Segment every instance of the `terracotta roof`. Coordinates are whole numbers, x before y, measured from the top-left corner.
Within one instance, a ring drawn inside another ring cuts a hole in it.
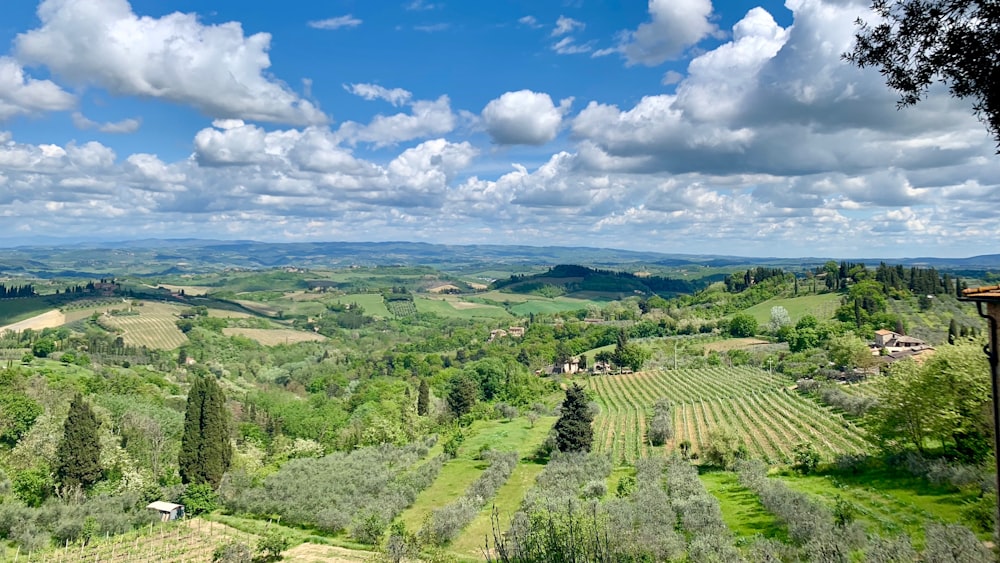
[[[875,334],[882,335],[896,334],[892,331],[891,331],[883,329],[875,330]]]
[[[970,288],[962,290],[962,297],[967,300],[982,301],[1000,301],[1000,285],[994,285],[975,288]]]

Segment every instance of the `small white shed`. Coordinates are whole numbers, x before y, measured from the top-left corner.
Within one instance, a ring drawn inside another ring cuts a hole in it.
[[[146,506],[147,509],[159,512],[163,522],[179,519],[184,517],[184,509],[183,505],[162,501],[155,501]]]

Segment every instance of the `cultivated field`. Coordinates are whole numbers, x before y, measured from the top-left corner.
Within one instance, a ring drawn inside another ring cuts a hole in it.
[[[196,518],[189,520],[167,523],[157,523],[133,532],[96,540],[85,546],[75,544],[30,554],[9,552],[5,554],[0,550],[0,561],[48,562],[77,561],[118,563],[164,561],[210,562],[216,547],[234,541],[239,541],[254,547],[258,537],[224,525]]]
[[[64,314],[58,310],[52,310],[27,319],[0,327],[0,333],[9,330],[19,332],[27,329],[40,330],[47,328],[52,328],[60,326],[66,322]]]
[[[684,440],[691,442],[691,452],[700,453],[706,446],[709,432],[719,426],[729,426],[735,430],[751,454],[771,462],[782,463],[790,460],[793,447],[799,442],[811,442],[827,460],[839,453],[865,451],[867,447],[859,429],[841,416],[790,390],[786,379],[758,369],[718,367],[703,369],[659,370],[628,375],[598,376],[590,378],[590,386],[595,392],[602,410],[595,420],[595,451],[610,453],[616,462],[631,462],[639,457],[664,454],[674,450]],[[653,405],[659,398],[668,398],[673,404],[674,438],[663,447],[651,447],[646,436],[646,429]]]
[[[206,295],[215,288],[204,286],[190,286],[166,284],[161,284],[158,286],[177,293],[183,291],[185,295],[192,296],[201,296]]]
[[[188,338],[176,327],[176,322],[183,307],[170,304],[154,302],[143,302],[142,306],[133,307],[132,311],[139,314],[126,316],[102,315],[100,322],[106,326],[123,331],[121,335],[126,344],[144,346],[151,349],[162,349],[167,350],[175,348],[185,343]]]
[[[327,339],[323,336],[315,333],[288,329],[264,329],[242,328],[223,328],[223,334],[227,336],[238,335],[244,336],[260,343],[266,346],[270,346],[284,344],[293,344],[301,342],[322,341]]]

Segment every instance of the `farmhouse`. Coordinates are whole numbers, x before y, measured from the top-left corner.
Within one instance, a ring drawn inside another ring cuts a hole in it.
[[[919,361],[922,357],[933,353],[934,349],[921,339],[904,335],[891,331],[882,329],[875,332],[875,341],[870,346],[873,355],[878,356],[886,363],[891,363],[906,358],[913,358]]]
[[[490,331],[490,335],[487,342],[492,342],[499,339],[507,336],[508,332],[503,329],[495,329]]]
[[[511,337],[515,338],[519,338],[523,337],[525,332],[525,328],[520,326],[510,326],[508,329],[508,333]]]
[[[543,370],[537,370],[535,375],[573,374],[580,373],[580,361],[578,357],[573,357],[562,363],[557,363],[546,366]]]
[[[146,508],[159,513],[161,521],[164,522],[175,520],[183,518],[185,514],[183,505],[162,501],[155,501],[146,506]]]
[[[902,335],[892,331],[882,329],[875,332],[875,340],[873,348],[886,350],[890,353],[906,349],[915,350],[920,350],[930,348],[923,340],[910,336]]]

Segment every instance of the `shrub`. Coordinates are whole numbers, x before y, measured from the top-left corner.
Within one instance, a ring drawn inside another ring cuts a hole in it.
[[[258,554],[257,561],[268,562],[277,561],[282,559],[282,552],[289,548],[290,542],[289,538],[276,528],[271,528],[258,540],[257,549]]]
[[[918,558],[916,552],[912,546],[908,536],[902,535],[891,538],[885,538],[878,536],[874,536],[865,552],[865,563],[893,563],[914,561]]]
[[[372,511],[368,511],[360,514],[354,521],[351,527],[350,533],[353,538],[360,542],[375,545],[379,544],[387,528],[387,522],[378,512]]]
[[[233,541],[219,546],[214,551],[212,557],[213,563],[251,563],[253,559],[250,547],[245,543],[237,541]]]
[[[602,499],[607,493],[607,486],[605,480],[593,480],[584,484],[581,496],[586,499]]]
[[[932,523],[927,526],[926,533],[926,545],[923,556],[926,561],[940,562],[983,563],[995,561],[992,553],[978,540],[973,532],[966,527],[956,524],[941,525],[943,524]],[[961,559],[955,555],[960,553]]]
[[[819,464],[820,460],[820,455],[817,449],[810,443],[806,442],[802,442],[795,445],[793,449],[793,468],[797,471],[803,474],[809,474],[815,471]]]
[[[457,457],[460,446],[464,441],[465,437],[460,429],[454,432],[444,444],[444,453],[453,458]]]
[[[649,425],[648,435],[650,443],[655,446],[662,446],[668,440],[673,437],[672,418],[672,409],[669,400],[665,399],[660,399],[654,406],[654,414]]]
[[[747,459],[750,455],[744,444],[742,444],[736,432],[731,427],[719,426],[709,432],[707,445],[703,453],[703,457],[709,464],[729,469],[733,467],[738,460]]]
[[[184,505],[186,514],[193,516],[205,513],[209,513],[219,508],[219,500],[218,495],[211,484],[205,483],[188,485],[185,491],[180,498],[180,503]]]

